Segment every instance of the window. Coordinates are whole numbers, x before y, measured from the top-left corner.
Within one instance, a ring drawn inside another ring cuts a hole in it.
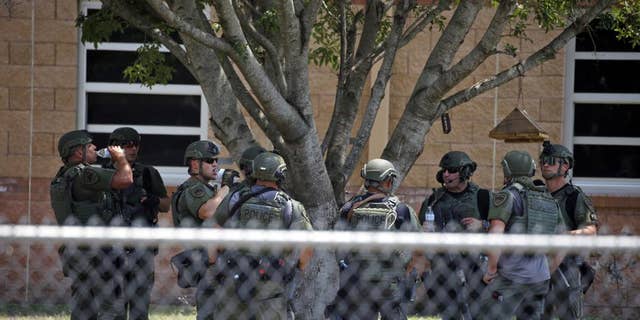
[[[594,27],[590,32],[581,34],[567,46],[566,92],[564,132],[564,142],[574,153],[576,164],[573,174],[573,181],[588,193],[601,194],[636,195],[640,194],[640,114],[640,83],[636,78],[640,71],[640,48],[635,48],[615,38],[615,32]]]
[[[143,33],[134,29],[127,29],[121,34],[114,34],[110,42],[102,43],[96,48],[90,43],[79,46],[79,58],[78,127],[85,128],[93,134],[95,143],[98,147],[106,146],[109,134],[117,127],[126,126],[134,127],[142,136],[142,147],[139,154],[140,161],[155,166],[161,173],[166,184],[177,185],[186,179],[187,175],[183,160],[184,150],[190,142],[207,138],[208,120],[208,110],[200,87],[190,73],[165,49],[161,50],[166,54],[166,62],[175,68],[172,80],[166,85],[156,85],[150,89],[140,84],[130,84],[123,77],[123,70],[135,60],[137,50],[146,37]],[[101,3],[94,1],[84,1],[81,8],[84,15],[99,10]]]

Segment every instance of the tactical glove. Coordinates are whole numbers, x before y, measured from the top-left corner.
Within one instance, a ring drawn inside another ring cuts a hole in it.
[[[231,187],[232,186],[236,183],[236,179],[240,178],[239,172],[232,169],[225,169],[221,179],[221,185],[223,186],[227,186]]]

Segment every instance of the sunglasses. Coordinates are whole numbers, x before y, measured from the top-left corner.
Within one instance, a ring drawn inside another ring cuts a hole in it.
[[[200,159],[204,162],[209,163],[207,164],[212,164],[218,161],[218,158],[208,158],[204,159]]]
[[[458,173],[461,169],[461,167],[452,167],[448,168],[443,168],[443,170],[448,172],[451,173]]]
[[[547,165],[552,166],[556,164],[556,158],[552,156],[543,156],[541,157],[540,158],[540,163],[543,165]]]
[[[137,147],[139,144],[135,141],[131,140],[129,141],[122,141],[112,142],[113,145],[117,145],[123,148],[125,148],[129,147],[129,148],[133,147]]]

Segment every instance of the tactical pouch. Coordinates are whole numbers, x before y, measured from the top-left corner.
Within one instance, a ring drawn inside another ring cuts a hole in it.
[[[586,293],[594,281],[595,279],[595,274],[596,272],[594,268],[585,261],[584,261],[579,265],[579,269],[581,276],[582,290],[583,294],[587,294]]]
[[[177,284],[182,288],[187,288],[196,287],[200,280],[204,278],[207,269],[209,264],[208,259],[209,261],[207,250],[203,248],[199,248],[195,249],[191,249],[185,250],[173,256],[170,260],[171,266],[175,273],[177,270]]]

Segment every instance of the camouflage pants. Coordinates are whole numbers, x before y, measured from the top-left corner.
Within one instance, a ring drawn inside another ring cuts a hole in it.
[[[116,250],[88,249],[79,250],[68,246],[61,254],[64,275],[71,279],[71,292],[70,307],[72,320],[113,319],[124,319],[123,279],[121,269],[123,258],[121,252]]]
[[[142,248],[127,250],[125,261],[125,270],[124,274],[125,284],[125,297],[126,301],[125,310],[128,311],[128,320],[147,320],[149,317],[149,309],[151,292],[154,284],[155,275],[154,270],[154,263],[155,251],[151,249]]]
[[[560,319],[582,319],[583,315],[583,305],[584,297],[582,289],[582,281],[578,263],[570,259],[566,259],[554,273],[551,278],[551,285],[545,306],[545,318],[550,318],[555,315]]]
[[[544,308],[545,297],[549,289],[549,280],[535,283],[525,284],[516,283],[499,275],[483,290],[479,303],[479,313],[476,314],[475,319],[485,319],[489,320],[502,319],[509,319],[515,315],[519,309],[522,310],[522,314],[526,315],[526,319],[535,320],[542,319]]]

